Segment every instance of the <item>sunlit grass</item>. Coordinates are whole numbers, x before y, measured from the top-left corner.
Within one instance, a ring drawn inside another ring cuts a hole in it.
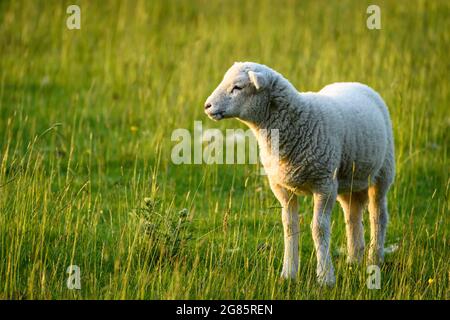
[[[82,29],[69,31],[65,28],[66,4],[60,2],[2,1],[0,12],[0,299],[214,299],[449,299],[449,229],[450,187],[448,149],[450,144],[449,83],[449,6],[447,1],[378,1],[382,11],[382,30],[372,32],[366,28],[366,3],[362,1],[200,1],[168,1],[122,2],[81,1]],[[382,289],[367,290],[365,266],[348,266],[340,248],[345,247],[344,216],[337,206],[333,212],[332,247],[338,284],[332,289],[319,288],[315,280],[315,258],[310,229],[312,199],[301,197],[301,261],[298,281],[280,282],[283,242],[279,205],[256,165],[173,165],[170,159],[172,130],[179,128],[193,129],[194,120],[203,120],[203,128],[243,128],[238,121],[211,122],[203,114],[202,104],[234,60],[262,62],[281,72],[301,91],[317,90],[334,81],[361,81],[373,87],[385,98],[392,116],[396,144],[397,178],[389,196],[390,220],[386,245],[398,245],[398,250],[388,255],[382,270]],[[158,236],[145,231],[153,216],[135,214],[146,207],[145,197],[156,204],[152,212],[158,215]],[[67,267],[74,264],[81,267],[81,290],[66,289]],[[185,207],[189,212],[182,232],[176,232],[177,216]]]

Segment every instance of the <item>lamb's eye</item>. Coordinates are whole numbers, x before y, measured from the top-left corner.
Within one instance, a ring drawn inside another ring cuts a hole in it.
[[[233,93],[242,89],[242,87],[236,86],[234,86],[231,91],[231,93]]]

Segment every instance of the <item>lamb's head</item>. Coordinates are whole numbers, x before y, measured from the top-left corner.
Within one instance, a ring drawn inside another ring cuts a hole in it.
[[[226,73],[221,83],[208,98],[205,103],[205,112],[212,120],[220,120],[224,118],[236,118],[246,121],[254,121],[264,114],[266,108],[268,108],[270,96],[270,90],[273,75],[272,70],[265,66],[255,63],[247,62],[243,63],[239,62],[233,65]]]

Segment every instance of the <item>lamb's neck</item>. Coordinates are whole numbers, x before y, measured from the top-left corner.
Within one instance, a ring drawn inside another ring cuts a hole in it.
[[[304,144],[310,144],[307,140],[310,135],[311,125],[309,122],[311,114],[314,111],[309,101],[301,94],[285,79],[281,77],[273,82],[270,101],[264,111],[260,113],[262,116],[254,121],[244,121],[254,133],[257,138],[260,147],[269,150],[273,149],[274,137],[278,140],[279,151],[281,157],[291,157],[294,148]],[[297,156],[301,156],[297,152]]]
[[[245,123],[257,134],[262,130],[280,130],[280,138],[291,139],[290,134],[283,134],[287,131],[296,134],[294,127],[303,126],[307,125],[306,119],[308,119],[311,112],[311,105],[300,92],[296,90],[294,86],[287,80],[278,74],[273,83],[269,102],[264,111],[259,113],[261,116],[253,121]]]

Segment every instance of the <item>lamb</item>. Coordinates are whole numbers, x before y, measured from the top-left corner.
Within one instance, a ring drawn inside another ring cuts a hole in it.
[[[394,145],[391,121],[386,104],[377,92],[364,84],[348,82],[328,85],[318,92],[299,92],[282,75],[266,66],[251,62],[240,62],[234,64],[226,73],[222,81],[205,102],[205,113],[213,120],[236,118],[250,127],[258,141],[263,165],[267,174],[272,191],[281,204],[285,246],[282,273],[283,278],[294,279],[298,271],[298,238],[299,230],[297,194],[313,194],[314,210],[311,226],[317,260],[317,279],[321,285],[334,285],[335,277],[330,251],[330,218],[332,209],[337,199],[345,214],[347,245],[347,262],[358,263],[363,259],[365,246],[362,214],[368,200],[371,232],[368,259],[369,264],[379,264],[383,261],[385,236],[388,219],[387,194],[395,176]],[[274,128],[278,134],[278,150],[273,150],[271,136]]]

